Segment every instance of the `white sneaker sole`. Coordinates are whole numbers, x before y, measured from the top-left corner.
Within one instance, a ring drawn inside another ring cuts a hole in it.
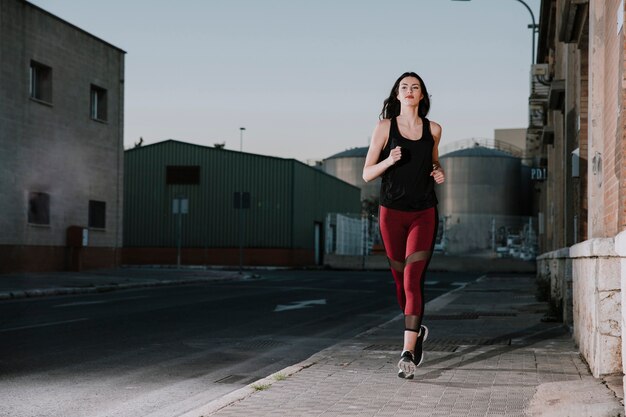
[[[416,366],[416,364],[406,358],[401,358],[398,364],[398,370],[399,368],[398,376],[402,378],[408,379],[412,379],[414,375],[416,368],[422,364],[424,359],[424,352],[422,348],[422,353],[419,361]],[[429,333],[427,326],[422,326],[424,330],[424,335],[422,343],[426,341]]]
[[[414,363],[406,358],[402,358],[398,363],[398,367],[399,371],[404,373],[404,378],[412,377],[416,369],[416,367]]]

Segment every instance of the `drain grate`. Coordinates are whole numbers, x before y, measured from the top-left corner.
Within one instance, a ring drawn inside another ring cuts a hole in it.
[[[397,351],[399,345],[395,344],[373,344],[375,345],[370,345],[364,348],[363,350],[374,351],[382,351],[384,352]]]
[[[429,343],[438,344],[455,345],[459,346],[464,345],[511,345],[511,338],[503,337],[497,337],[495,338],[432,338],[431,340],[427,340],[425,344]]]
[[[493,311],[487,312],[476,311],[474,312],[463,312],[452,314],[440,314],[426,315],[424,319],[431,320],[471,320],[480,318],[481,316],[486,317],[514,317],[518,315],[516,313],[508,312],[497,312]]]
[[[479,318],[479,314],[475,312],[465,312],[461,313],[455,314],[450,314],[436,315],[438,314],[430,315],[426,315],[424,320],[470,320]]]
[[[461,346],[485,346],[498,345],[511,346],[511,339],[504,337],[498,337],[494,338],[431,338],[424,342],[424,351],[443,352],[457,352]],[[397,352],[402,349],[402,344],[373,344],[366,347],[362,350],[370,351],[393,352]]]
[[[479,316],[494,317],[516,317],[518,313],[508,312],[499,312],[495,311],[497,312],[478,312]]]
[[[424,344],[424,351],[443,352],[455,352],[460,346],[443,343],[431,343],[427,341]],[[362,350],[372,351],[391,352],[399,352],[403,346],[396,344],[375,344],[366,347]]]
[[[246,345],[252,347],[259,349],[262,348],[270,348],[284,346],[288,345],[288,343],[282,341],[269,339],[263,339],[259,340],[251,340],[250,342],[246,342]]]

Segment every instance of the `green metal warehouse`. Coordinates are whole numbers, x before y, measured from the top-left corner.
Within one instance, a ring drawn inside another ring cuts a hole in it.
[[[124,174],[124,239],[123,262],[127,264],[177,264],[178,244],[180,235],[180,260],[182,264],[237,265],[243,252],[243,265],[279,265],[296,266],[322,264],[323,249],[323,223],[327,213],[360,213],[360,189],[319,170],[294,160],[233,151],[203,146],[172,140],[134,148],[125,151]],[[244,250],[240,252],[240,236]]]

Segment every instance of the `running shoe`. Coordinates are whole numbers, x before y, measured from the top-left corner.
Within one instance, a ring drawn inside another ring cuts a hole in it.
[[[423,346],[423,342],[427,339],[428,333],[428,328],[422,324],[421,331],[417,339],[415,349],[413,355],[413,362],[416,367],[420,366],[423,362],[424,356]]]
[[[402,352],[400,360],[398,363],[398,377],[405,379],[412,379],[416,368],[413,355],[410,351],[405,351]]]
[[[428,333],[428,328],[422,324],[420,333],[416,341],[415,351],[413,352],[406,350],[402,352],[400,360],[398,363],[398,377],[406,379],[413,379],[416,368],[422,364],[424,359],[423,342],[427,339]]]

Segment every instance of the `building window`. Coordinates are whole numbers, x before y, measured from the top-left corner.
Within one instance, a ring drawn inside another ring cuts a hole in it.
[[[52,69],[49,67],[31,60],[30,69],[30,84],[29,93],[31,98],[49,103],[52,103]]]
[[[104,229],[106,226],[106,202],[90,200],[89,203],[89,228],[95,228]]]
[[[180,184],[185,185],[198,185],[200,182],[200,166],[166,166],[166,185],[176,185]]]
[[[28,223],[40,225],[50,225],[50,197],[48,193],[30,192],[28,202]]]
[[[107,121],[107,90],[96,86],[91,84],[91,91],[90,95],[91,99],[91,118],[96,120],[103,121]]]

